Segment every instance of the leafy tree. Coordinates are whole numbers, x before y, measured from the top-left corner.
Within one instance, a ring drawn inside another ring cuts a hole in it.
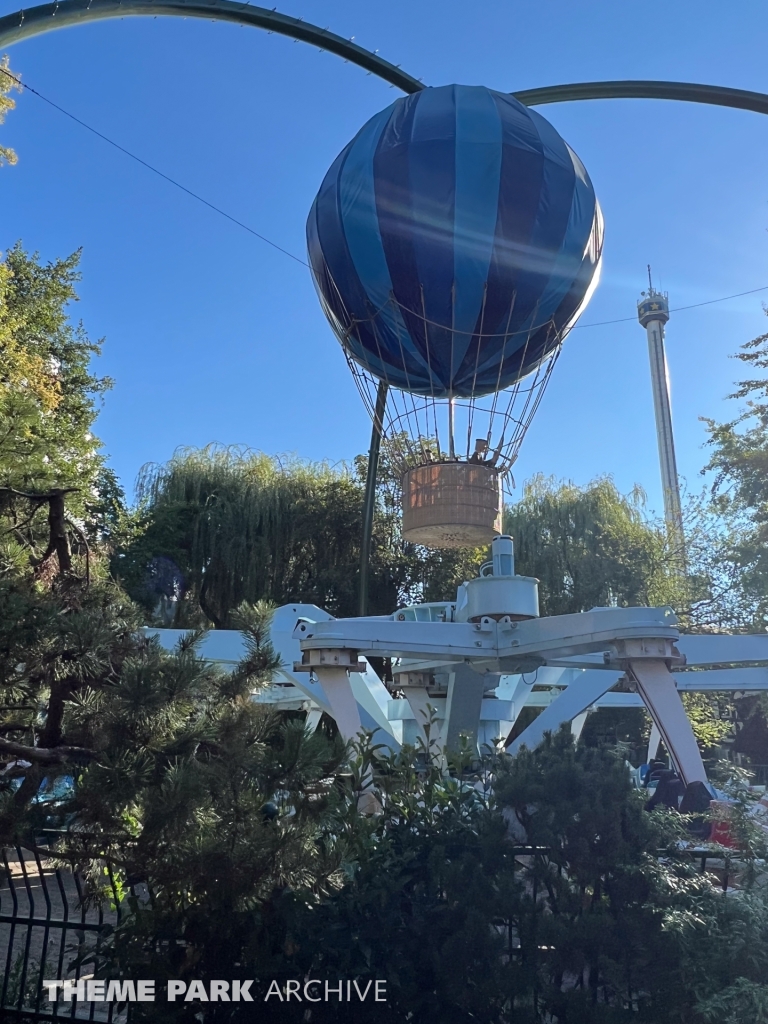
[[[299,600],[320,605],[336,613],[349,614],[355,608],[362,496],[361,486],[348,471],[291,460],[282,460],[246,450],[210,447],[200,451],[182,450],[165,466],[145,467],[137,487],[144,506],[145,527],[116,567],[131,591],[148,606],[157,600],[151,586],[147,592],[147,566],[159,556],[169,559],[181,570],[188,593],[188,606],[198,603],[208,620],[219,626],[229,625],[233,610],[244,600],[269,600],[279,604]]]
[[[247,654],[233,672],[227,674],[198,658],[200,634],[192,633],[170,654],[140,632],[138,610],[106,579],[57,581],[44,590],[26,572],[23,577],[0,576],[0,757],[7,762],[0,779],[0,843],[35,847],[41,834],[58,836],[54,851],[60,863],[82,870],[87,880],[87,899],[98,904],[113,898],[105,870],[116,880],[126,924],[97,965],[108,977],[238,977],[246,950],[265,968],[282,955],[274,923],[283,894],[294,890],[315,901],[342,884],[346,850],[357,819],[356,796],[341,769],[346,762],[344,745],[319,733],[309,736],[300,721],[287,721],[251,699],[253,691],[271,677],[278,662],[269,640],[270,608],[242,606],[235,621],[244,633]],[[44,799],[55,780],[70,779],[70,795]],[[140,894],[152,892],[151,904]]]
[[[736,982],[706,1000],[700,1007],[700,1011],[707,1024],[768,1024],[768,985],[756,983],[740,977]]]
[[[271,905],[273,946],[244,949],[238,962],[259,981],[262,997],[269,978],[283,987],[291,979],[354,979],[361,991],[377,979],[387,979],[387,1000],[383,1005],[327,1002],[312,1005],[273,998],[259,1006],[260,1020],[273,1021],[350,1022],[364,1018],[391,1024],[408,1021],[503,1024],[617,1024],[630,1021],[663,1024],[706,1024],[718,999],[731,1007],[761,1006],[764,958],[768,952],[768,917],[757,887],[729,896],[677,848],[682,826],[662,812],[646,813],[622,763],[608,751],[575,747],[565,729],[535,751],[490,757],[473,776],[456,764],[462,779],[446,777],[437,765],[426,765],[407,750],[381,764],[378,776],[384,813],[350,835],[345,885],[318,901],[297,890]],[[150,1011],[150,1019],[192,1020],[194,1007]],[[217,1008],[215,1021],[248,1021],[248,1007]],[[512,818],[532,846],[516,847],[508,827]]]
[[[676,821],[642,811],[641,795],[632,790],[623,764],[604,749],[574,748],[565,729],[534,751],[523,751],[515,760],[506,763],[495,786],[498,800],[512,812],[533,845],[543,848],[534,865],[542,904],[537,920],[537,943],[548,950],[536,958],[543,1018],[569,1022],[643,1020],[659,1023],[701,1021],[702,1004],[731,985],[762,981],[762,959],[766,954],[766,909],[758,891],[745,890],[737,899],[726,895],[676,852]]]
[[[101,444],[91,431],[97,414],[96,400],[112,385],[110,379],[94,376],[90,370],[91,359],[101,351],[101,342],[90,341],[82,325],[70,323],[67,306],[78,298],[74,288],[80,276],[78,269],[81,251],[43,266],[37,254],[29,255],[18,242],[5,256],[0,277],[0,323],[2,330],[4,389],[2,407],[2,444],[0,448],[0,466],[5,482],[23,489],[76,485],[93,481],[102,465],[97,455]]]

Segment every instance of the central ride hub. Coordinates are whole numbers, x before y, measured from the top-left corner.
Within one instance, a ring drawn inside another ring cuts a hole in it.
[[[503,534],[492,541],[492,560],[481,567],[479,577],[466,582],[459,587],[457,595],[456,621],[480,622],[484,617],[499,620],[504,617],[517,621],[539,617],[538,582],[535,578],[515,575],[514,566],[513,538]]]

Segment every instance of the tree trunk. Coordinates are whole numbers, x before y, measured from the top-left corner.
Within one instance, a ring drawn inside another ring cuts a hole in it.
[[[49,495],[49,514],[48,519],[50,531],[49,547],[55,551],[59,564],[59,570],[62,575],[68,575],[72,569],[72,563],[71,552],[66,524],[64,495],[67,491],[56,489]]]

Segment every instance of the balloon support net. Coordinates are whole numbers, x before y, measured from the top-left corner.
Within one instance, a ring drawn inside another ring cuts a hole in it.
[[[527,376],[507,389],[488,395],[469,398],[436,398],[411,393],[389,385],[386,405],[380,426],[384,446],[393,468],[401,473],[418,465],[454,460],[480,463],[494,467],[503,479],[507,478],[518,456],[523,439],[537,410],[562,347],[562,340],[553,352]],[[365,369],[344,350],[349,367],[371,420],[375,419],[380,380]]]

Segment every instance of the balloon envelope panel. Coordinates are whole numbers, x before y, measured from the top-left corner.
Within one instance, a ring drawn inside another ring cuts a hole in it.
[[[369,372],[395,386],[421,395],[471,397],[498,391],[525,377],[554,351],[587,302],[596,278],[602,246],[602,219],[593,188],[583,165],[547,120],[509,96],[482,87],[448,86],[424,90],[399,100],[372,118],[333,162],[313,204],[307,223],[308,252],[315,282],[327,317],[349,355]]]

